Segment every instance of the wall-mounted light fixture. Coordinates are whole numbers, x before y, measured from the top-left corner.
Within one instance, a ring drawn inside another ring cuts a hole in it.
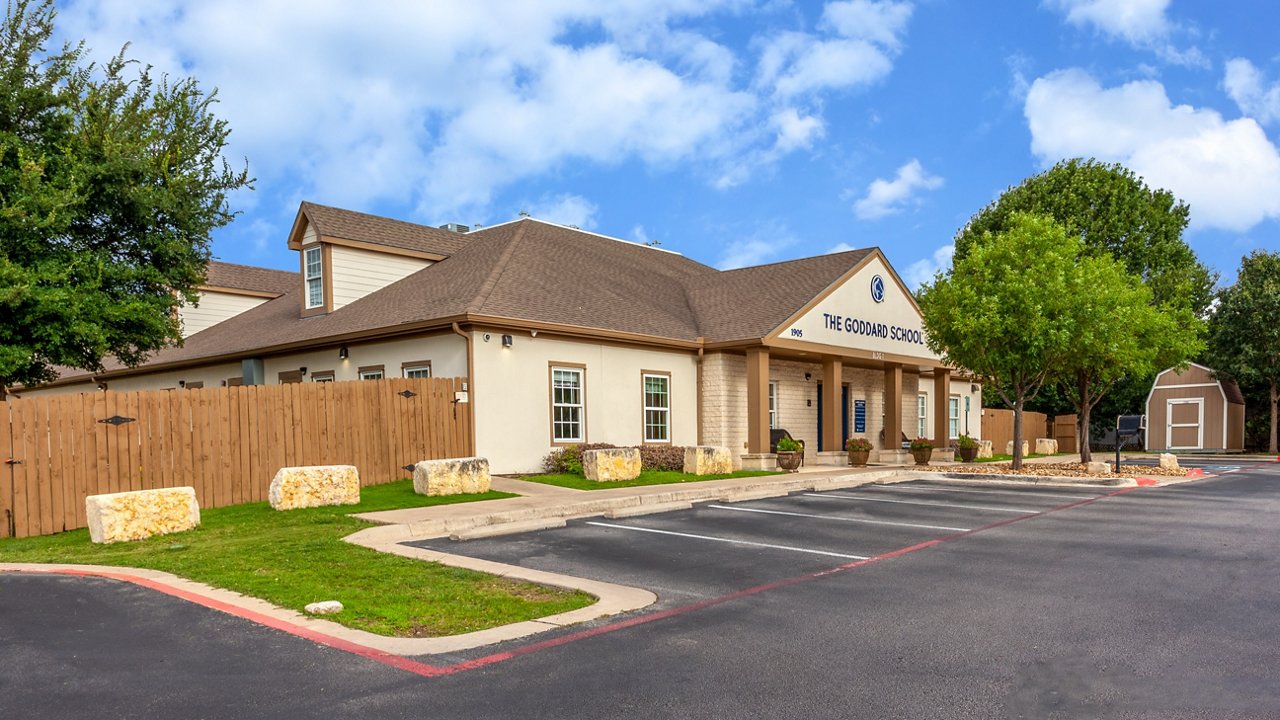
[[[530,331],[530,335],[532,338],[536,338],[539,332],[535,329]]]
[[[808,407],[812,407],[812,400],[810,399],[806,399],[806,406]]]
[[[185,380],[179,380],[177,385],[181,388],[185,388],[186,382]]]
[[[339,358],[342,360],[346,360],[349,356],[349,351],[347,346],[341,346],[339,353]]]
[[[300,374],[301,374],[305,376],[308,372],[308,368],[305,366],[301,366],[299,369]]]
[[[812,376],[811,373],[806,372],[804,375],[804,378],[806,382],[811,381]]]
[[[502,345],[504,348],[508,348],[512,347],[513,343],[513,336],[505,333],[502,337]]]

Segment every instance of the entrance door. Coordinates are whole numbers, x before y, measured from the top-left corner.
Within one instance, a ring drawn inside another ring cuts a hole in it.
[[[1175,399],[1167,401],[1166,414],[1167,421],[1166,444],[1167,449],[1203,449],[1203,398],[1193,398],[1191,399]]]
[[[832,450],[843,450],[846,446],[850,434],[849,411],[850,404],[849,399],[849,385],[843,383],[842,387],[841,412],[842,436],[841,447]],[[823,384],[817,383],[818,399],[817,407],[818,417],[818,452],[824,451],[823,396]]]

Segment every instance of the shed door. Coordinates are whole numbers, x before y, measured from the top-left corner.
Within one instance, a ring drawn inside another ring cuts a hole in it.
[[[1201,449],[1203,445],[1203,398],[1192,398],[1190,399],[1173,399],[1167,401],[1166,415],[1167,421],[1166,448],[1171,449]]]

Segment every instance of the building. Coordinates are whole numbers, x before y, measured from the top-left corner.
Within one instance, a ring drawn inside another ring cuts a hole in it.
[[[900,439],[925,435],[944,448],[962,431],[980,435],[981,388],[943,365],[925,344],[919,308],[880,250],[871,248],[729,271],[716,270],[672,252],[528,218],[471,231],[461,227],[434,228],[303,202],[287,242],[299,255],[298,274],[213,262],[198,306],[182,309],[186,340],[135,369],[114,366],[95,376],[71,373],[32,392],[156,389],[263,383],[345,381],[400,376],[454,376],[468,379],[467,401],[473,403],[475,446],[497,472],[535,471],[551,448],[580,442],[710,444],[730,447],[745,467],[771,466],[770,428],[784,428],[805,443],[809,462],[843,463],[845,438],[861,435],[872,440],[882,461],[905,459]]]
[[[1146,402],[1147,427],[1145,448],[1150,451],[1242,451],[1244,447],[1245,403],[1239,387],[1235,382],[1216,378],[1213,369],[1192,362],[1183,372],[1170,368],[1158,373]]]

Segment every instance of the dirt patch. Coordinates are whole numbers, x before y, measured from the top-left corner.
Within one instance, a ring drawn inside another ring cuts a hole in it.
[[[1187,469],[1171,470],[1163,469],[1158,466],[1134,465],[1121,465],[1120,472],[1113,474],[1092,474],[1086,471],[1086,465],[1079,463],[1026,463],[1019,471],[1014,471],[1009,463],[986,463],[971,465],[914,467],[915,470],[945,473],[1034,476],[1041,477],[1112,477],[1163,476],[1182,477],[1186,475]]]

